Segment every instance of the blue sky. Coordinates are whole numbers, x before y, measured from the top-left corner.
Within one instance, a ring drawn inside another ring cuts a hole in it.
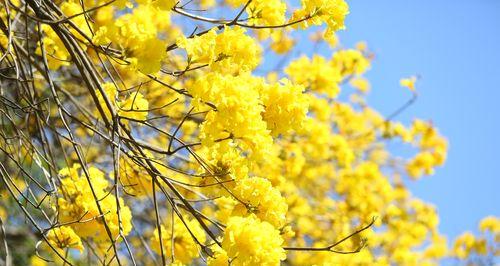
[[[351,46],[359,40],[365,40],[377,56],[367,77],[371,80],[373,89],[368,101],[384,114],[388,114],[407,100],[409,96],[408,92],[399,87],[399,78],[419,73],[423,78],[418,82],[419,100],[397,119],[408,122],[415,117],[431,119],[450,142],[449,156],[445,167],[437,169],[435,175],[409,185],[415,195],[436,205],[441,217],[440,230],[451,238],[466,230],[476,230],[478,221],[483,217],[490,214],[500,216],[500,176],[498,168],[500,159],[500,0],[440,0],[418,0],[380,1],[350,0],[351,13],[346,20],[347,30],[339,35],[344,46]]]

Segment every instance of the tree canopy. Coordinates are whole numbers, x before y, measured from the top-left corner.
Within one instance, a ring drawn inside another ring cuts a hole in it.
[[[343,47],[335,32],[344,29],[350,6],[343,0],[181,0],[5,0],[0,2],[0,187],[1,261],[16,265],[392,265],[436,265],[445,257],[461,263],[493,265],[500,252],[500,219],[490,216],[479,224],[482,235],[465,233],[452,244],[438,231],[439,217],[435,206],[412,195],[407,185],[432,174],[446,162],[448,143],[429,118],[415,119],[407,125],[396,120],[418,97],[418,76],[402,78],[399,85],[408,92],[408,101],[395,106],[393,113],[382,114],[370,106],[365,97],[373,90],[364,75],[371,68],[374,55],[363,41],[352,47]],[[315,54],[304,53],[304,47],[314,48]],[[319,48],[328,50],[328,57],[318,52]]]

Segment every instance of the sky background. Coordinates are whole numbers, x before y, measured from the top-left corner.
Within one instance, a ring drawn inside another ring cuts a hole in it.
[[[410,188],[415,195],[437,206],[441,219],[440,230],[451,239],[466,230],[477,231],[478,220],[488,215],[500,216],[500,175],[498,169],[500,162],[500,50],[500,0],[418,0],[379,1],[353,0],[348,2],[352,11],[346,20],[347,30],[339,34],[342,44],[351,47],[358,41],[364,40],[377,55],[367,76],[373,85],[368,102],[383,114],[389,114],[410,98],[409,92],[399,86],[399,78],[417,74],[422,77],[417,84],[419,95],[417,102],[396,119],[408,123],[415,117],[431,119],[450,143],[448,158],[444,168],[438,168],[435,175],[410,184]]]

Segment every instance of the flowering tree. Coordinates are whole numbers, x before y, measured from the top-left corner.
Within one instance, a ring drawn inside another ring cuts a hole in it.
[[[335,32],[344,28],[344,20],[349,11],[345,0],[303,0],[300,4],[279,0],[227,0],[223,1],[125,0],[2,0],[0,14],[0,168],[2,200],[0,204],[2,259],[6,264],[127,265],[201,264],[216,265],[374,265],[431,265],[448,255],[446,239],[437,231],[438,217],[434,207],[411,195],[405,184],[433,173],[446,159],[447,143],[431,122],[417,119],[407,126],[394,119],[417,99],[414,77],[401,80],[401,85],[408,88],[409,100],[391,114],[383,115],[367,105],[365,98],[371,84],[362,76],[370,67],[373,56],[363,42],[350,49],[340,45]],[[500,221],[491,216],[480,224],[487,236],[478,238],[466,233],[458,239],[451,254],[461,260],[491,262],[498,251]],[[306,46],[329,46],[332,56],[300,55],[300,48]],[[393,153],[388,147],[389,142],[408,146],[415,152],[409,157]]]

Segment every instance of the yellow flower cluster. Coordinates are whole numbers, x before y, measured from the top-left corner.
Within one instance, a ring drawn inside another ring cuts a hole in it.
[[[201,125],[201,137],[207,146],[211,146],[217,140],[227,138],[231,136],[236,140],[241,141],[241,145],[245,146],[251,151],[253,156],[260,158],[264,157],[272,144],[272,139],[266,123],[262,118],[261,113],[265,111],[263,107],[260,103],[258,89],[255,87],[261,85],[260,81],[247,75],[243,76],[225,76],[215,73],[209,73],[196,81],[188,90],[195,98],[201,102],[211,103],[216,107],[216,111],[209,111],[205,118],[205,122]]]
[[[333,54],[331,62],[332,66],[340,72],[342,78],[349,76],[354,75],[358,76],[364,73],[368,69],[370,65],[370,61],[358,50],[352,49],[345,50],[340,50]]]
[[[286,3],[280,0],[255,0],[250,3],[246,9],[249,19],[249,25],[266,25],[277,26],[281,25],[285,23]]]
[[[285,70],[286,73],[294,83],[302,85],[315,92],[325,94],[331,98],[335,98],[340,92],[339,82],[341,81],[341,75],[334,67],[329,64],[325,58],[315,54],[311,60],[305,56],[303,56],[298,59],[291,62]]]
[[[264,120],[267,122],[268,127],[274,135],[285,134],[292,130],[301,130],[308,110],[308,100],[303,92],[305,88],[299,85],[293,85],[288,79],[282,79],[279,83],[275,83],[270,85],[261,87],[260,96],[265,107],[263,115]]]
[[[400,79],[400,85],[407,88],[411,91],[415,91],[415,84],[417,80],[418,79],[414,76],[407,78]]]
[[[325,35],[326,39],[329,36],[333,35],[335,31],[345,28],[344,21],[345,18],[349,12],[349,7],[347,3],[343,0],[302,0],[302,8],[295,11],[292,17],[292,21],[297,21],[303,19],[307,17],[312,17],[300,24],[304,27],[311,25],[319,25],[324,23],[328,26]]]
[[[397,137],[401,138],[401,140],[407,143],[411,143],[413,140],[414,135],[413,137],[411,130],[405,127],[402,123],[398,122],[390,122],[386,123],[386,126],[384,134],[387,137]]]
[[[500,218],[493,216],[489,216],[484,218],[480,221],[479,227],[480,231],[485,232],[489,232],[493,233],[496,237],[496,239],[500,241]]]
[[[289,82],[284,80],[280,83],[268,85],[261,79],[245,74],[238,76],[223,75],[216,73],[210,73],[195,81],[188,90],[194,97],[196,106],[203,108],[201,103],[209,103],[214,105],[216,110],[209,111],[201,128],[201,137],[207,147],[223,148],[224,144],[215,145],[218,140],[230,137],[242,148],[251,152],[252,159],[260,160],[265,157],[272,149],[273,140],[271,136],[271,131],[275,135],[301,129],[302,123],[306,116],[307,110],[307,101],[302,92],[302,87],[293,85]]]
[[[421,151],[407,163],[407,171],[410,176],[414,178],[418,178],[423,174],[430,175],[434,173],[434,167],[443,165],[446,159],[447,149],[448,143],[431,124],[421,120],[415,120],[410,130],[412,137]]]
[[[173,5],[173,1],[146,1],[133,9],[133,13],[127,13],[115,19],[111,17],[105,19],[94,35],[93,41],[99,45],[105,45],[114,44],[119,45],[131,66],[146,74],[154,73],[160,70],[162,60],[166,58],[166,42],[160,38],[161,33],[166,31],[170,26],[170,17],[168,7]]]
[[[108,192],[109,184],[103,172],[92,166],[87,169],[88,176],[84,173],[79,164],[75,164],[70,168],[64,168],[59,171],[61,178],[61,186],[58,192],[61,195],[54,206],[58,211],[60,223],[70,223],[70,226],[79,237],[93,239],[98,245],[110,243],[110,237],[114,239],[118,238],[120,231],[123,235],[127,235],[132,229],[131,221],[132,217],[130,209],[124,203],[123,198],[117,198]],[[117,214],[118,210],[117,202],[119,204],[120,218],[120,222]],[[96,202],[97,199],[102,211],[100,212]],[[109,229],[111,236],[107,234],[106,225]]]
[[[233,190],[234,196],[241,202],[245,204],[239,203],[235,206],[231,215],[234,216],[241,215],[245,216],[251,213],[255,213],[258,218],[271,224],[277,228],[282,228],[286,221],[287,204],[282,196],[281,197],[280,191],[272,186],[271,182],[264,178],[256,177],[251,177],[239,181]]]
[[[392,189],[391,185],[385,176],[384,177],[379,168],[375,163],[367,162],[359,165],[352,171],[347,170],[340,173],[337,180],[336,191],[340,196],[345,197],[344,203],[348,205],[349,209],[358,213],[362,217],[366,217],[365,219],[378,215],[391,200]],[[373,196],[366,198],[362,197],[363,193],[368,193]]]
[[[219,175],[217,178],[213,177],[207,177],[199,184],[203,185],[207,185],[230,180],[233,179],[238,179],[247,178],[249,171],[249,166],[247,161],[240,150],[237,149],[237,143],[230,140],[224,140],[211,144],[207,144],[198,152],[214,167],[214,172]],[[219,190],[215,185],[211,190],[216,190],[210,194],[218,195],[214,194]]]
[[[75,233],[71,227],[65,226],[61,226],[51,229],[47,234],[47,238],[50,245],[56,248],[61,249],[74,248],[83,253],[84,248],[81,241],[80,237]]]
[[[181,37],[177,40],[178,46],[186,50],[189,60],[194,63],[208,64],[213,71],[230,74],[245,72],[253,70],[260,62],[261,49],[258,43],[252,38],[245,34],[245,29],[238,27],[225,27],[223,32],[218,35],[215,28],[203,35],[191,38]]]
[[[280,265],[280,262],[286,258],[286,254],[282,247],[283,240],[279,232],[270,224],[261,220],[252,215],[245,217],[231,217],[227,223],[222,242],[222,249],[215,249],[215,258],[208,260],[208,265],[214,266],[225,265],[243,266],[258,265],[263,265],[267,266],[276,265]]]
[[[62,66],[70,66],[70,55],[63,42],[52,28],[46,24],[41,24],[41,30],[44,34],[43,43],[43,47],[45,50],[49,68],[53,70],[56,70]],[[70,19],[79,30],[71,29],[71,33],[75,34],[83,43],[87,43],[87,40],[81,35],[80,31],[87,36],[91,36],[92,27],[87,24],[84,15],[78,15],[83,13],[82,7],[78,1],[64,1],[60,7],[61,10],[66,17],[77,15],[77,16]],[[37,47],[36,53],[40,55],[42,54],[40,47]]]
[[[334,53],[331,60],[327,61],[323,56],[315,55],[310,59],[304,56],[291,62],[284,72],[290,77],[293,82],[303,85],[315,92],[325,94],[331,98],[335,98],[340,92],[340,88],[339,83],[348,77],[354,75],[358,76],[363,74],[369,68],[370,64],[369,59],[358,50],[350,49],[345,50],[340,50]],[[366,91],[369,85],[363,84],[362,78],[357,81],[353,81],[355,86],[360,87],[360,90]]]

